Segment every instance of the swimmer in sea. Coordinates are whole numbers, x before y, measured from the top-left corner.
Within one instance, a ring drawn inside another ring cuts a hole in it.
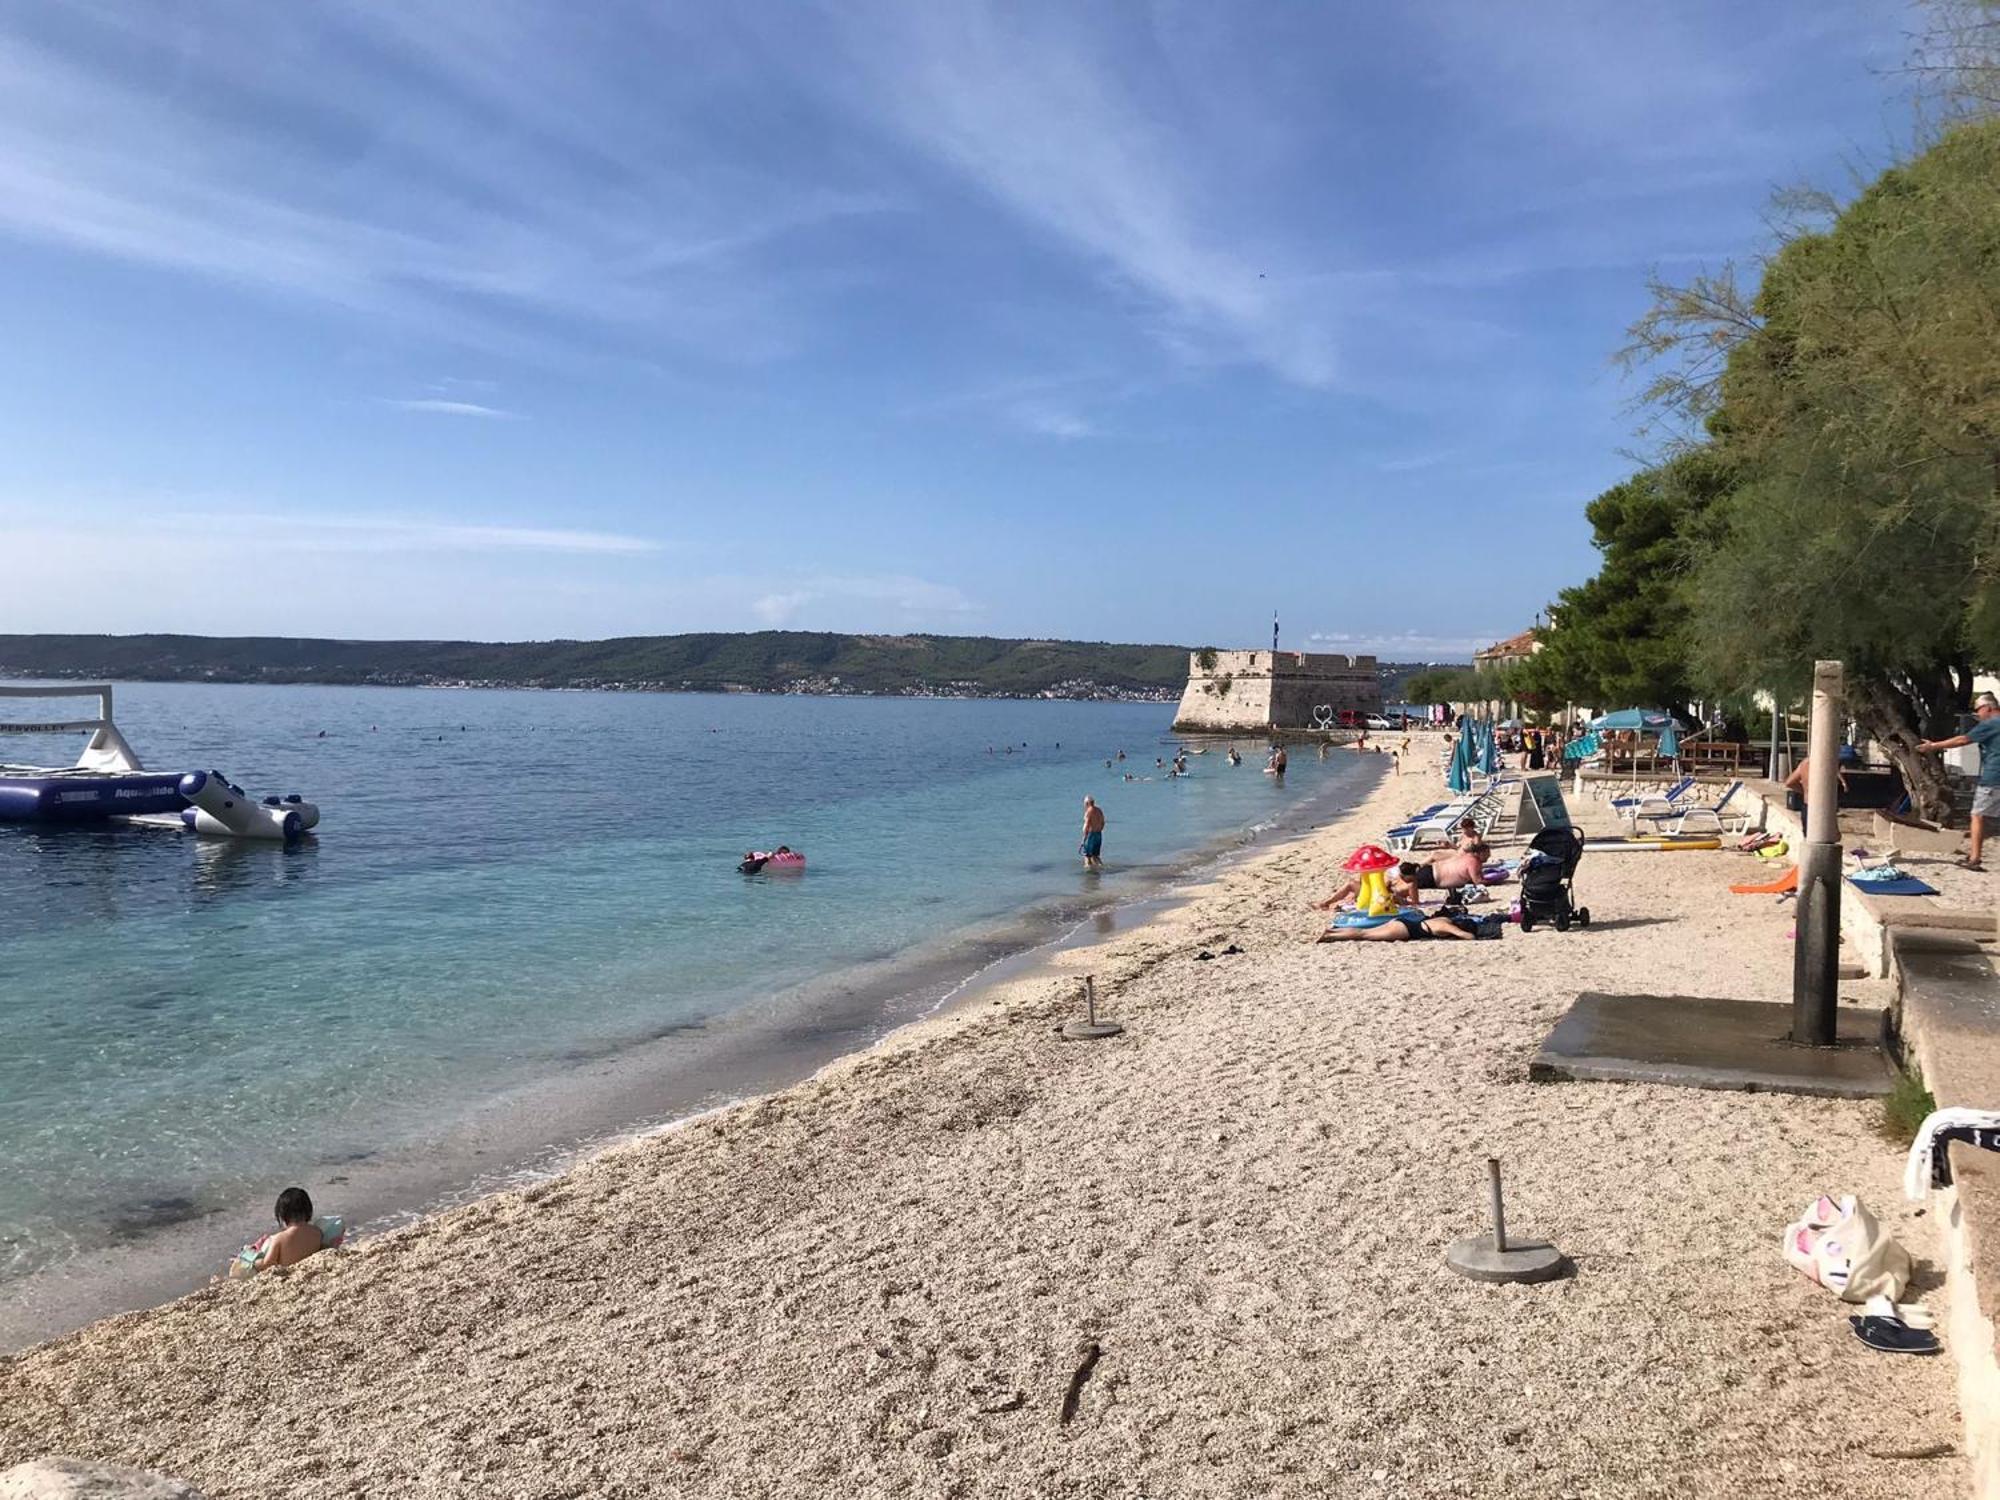
[[[294,1265],[324,1249],[323,1233],[312,1222],[314,1210],[310,1197],[303,1188],[289,1187],[278,1196],[274,1211],[280,1228],[260,1242],[255,1258],[247,1262],[239,1258],[231,1262],[228,1273],[233,1280],[248,1277],[264,1270]]]

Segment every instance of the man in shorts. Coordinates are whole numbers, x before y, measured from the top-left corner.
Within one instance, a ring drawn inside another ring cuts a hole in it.
[[[1101,853],[1105,816],[1102,810],[1089,795],[1083,798],[1084,813],[1080,851],[1084,857],[1086,870],[1101,870]]]
[[[1922,752],[1939,752],[1971,744],[1979,746],[1980,760],[1971,819],[1970,843],[1967,856],[1958,862],[1962,867],[1976,871],[1983,871],[1982,851],[1987,819],[2000,815],[2000,701],[1991,693],[1980,693],[1975,701],[1974,707],[1978,722],[1966,733],[1942,740],[1920,742],[1916,748]]]

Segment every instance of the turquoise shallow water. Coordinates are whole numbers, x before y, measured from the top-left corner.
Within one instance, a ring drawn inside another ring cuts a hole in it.
[[[954,937],[1032,942],[1102,901],[1137,895],[1180,862],[1344,796],[1355,758],[1295,755],[1287,785],[1210,753],[1184,782],[1123,782],[1169,753],[1167,706],[137,684],[119,689],[118,723],[153,769],[222,768],[254,794],[300,792],[324,808],[321,836],[292,850],[136,830],[37,830],[0,824],[0,1153],[0,1281],[46,1267],[81,1249],[196,1215],[385,1149],[419,1147],[466,1111],[528,1081],[794,993],[810,1008],[815,980],[860,966],[893,988],[899,962],[950,953]],[[807,852],[803,877],[745,878],[733,868],[742,850],[783,841]],[[1106,875],[1086,876],[1074,851],[1085,792],[1107,806]],[[68,763],[79,738],[0,741],[5,759]]]

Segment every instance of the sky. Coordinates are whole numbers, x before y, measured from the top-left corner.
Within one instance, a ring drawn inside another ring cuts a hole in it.
[[[1635,467],[1634,383],[1609,362],[1655,271],[1674,279],[1767,251],[1770,192],[1804,182],[1844,190],[1910,135],[1898,67],[1913,17],[1901,0],[1687,0],[1152,3],[919,0],[742,5],[568,0],[0,1],[0,630],[522,639],[782,628],[1260,645],[1278,614],[1285,646],[1444,661],[1516,631],[1595,566],[1583,504]]]

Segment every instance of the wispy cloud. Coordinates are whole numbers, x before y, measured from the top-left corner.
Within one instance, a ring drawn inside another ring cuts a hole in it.
[[[660,339],[718,357],[756,360],[786,351],[795,341],[796,289],[765,253],[780,240],[893,206],[876,188],[833,183],[823,160],[796,172],[779,158],[718,163],[686,149],[688,100],[662,94],[647,58],[686,50],[671,18],[630,6],[594,25],[504,0],[476,7],[350,0],[302,10],[219,0],[195,16],[153,7],[45,11],[0,40],[0,232],[429,324],[477,343],[547,338],[551,319],[588,319],[600,338]],[[711,60],[729,51],[724,27],[701,40]]]
[[[755,597],[752,608],[756,618],[771,629],[798,623],[806,615],[849,611],[862,605],[861,613],[879,616],[885,609],[901,617],[932,621],[945,617],[969,616],[979,609],[959,588],[908,576],[822,575],[800,579],[789,579]]]
[[[417,399],[392,399],[386,403],[403,411],[493,420],[523,420],[520,414],[496,407],[458,400],[438,398],[421,398]]]
[[[216,523],[253,536],[260,548],[301,551],[442,552],[515,551],[623,555],[659,552],[662,544],[647,538],[606,532],[526,526],[487,525],[377,516],[289,515],[261,513],[210,513],[184,516],[180,520]]]
[[[1473,653],[1515,632],[1495,631],[1455,635],[1414,632],[1390,633],[1316,631],[1307,636],[1310,646],[1340,654],[1364,654],[1395,661],[1468,661]]]
[[[1013,411],[1014,419],[1027,431],[1043,436],[1064,440],[1075,440],[1095,435],[1098,429],[1088,420],[1074,411],[1046,403],[1023,403]]]
[[[1452,455],[1448,450],[1397,457],[1380,461],[1374,466],[1379,472],[1388,473],[1415,472],[1435,467],[1448,461]]]
[[[989,4],[846,6],[841,11],[846,67],[834,82],[848,85],[852,106],[875,115],[912,149],[933,156],[1060,244],[1086,255],[1140,301],[1162,342],[1194,361],[1249,360],[1309,387],[1330,384],[1335,366],[1333,346],[1318,318],[1288,295],[1281,257],[1253,254],[1242,227],[1220,235],[1195,164],[1211,153],[1178,134],[1138,94],[1113,58],[1120,49],[1104,44],[1073,11],[990,6]]]
[[[1158,382],[1117,377],[1103,370],[1082,370],[990,380],[939,396],[931,396],[906,408],[903,415],[920,417],[972,412],[1020,432],[1067,441],[1100,435],[1104,429],[1096,413],[1158,386]]]

